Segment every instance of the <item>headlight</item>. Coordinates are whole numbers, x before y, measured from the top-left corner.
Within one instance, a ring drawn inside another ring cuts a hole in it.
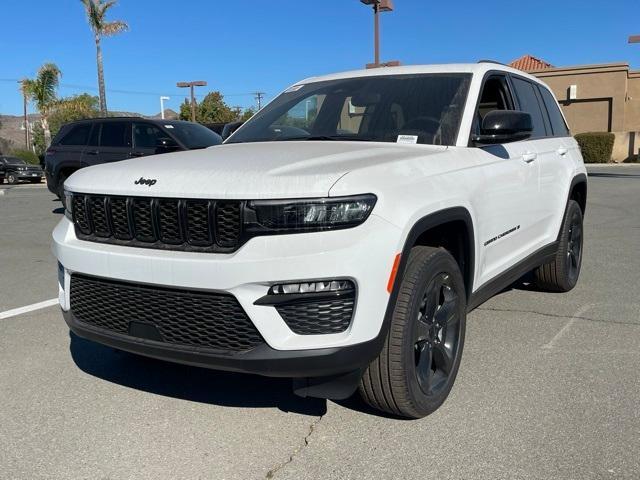
[[[70,192],[66,190],[64,190],[65,202],[65,215],[69,220],[73,222],[72,207],[72,202],[73,196],[72,192]]]
[[[364,222],[370,214],[377,200],[374,194],[366,194],[357,196],[313,199],[291,200],[253,201],[248,204],[249,211],[255,212],[255,223],[264,230],[276,232],[281,231],[289,232],[294,231],[318,231],[354,227]]]

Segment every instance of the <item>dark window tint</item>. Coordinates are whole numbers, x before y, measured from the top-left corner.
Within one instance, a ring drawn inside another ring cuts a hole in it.
[[[163,125],[188,149],[199,149],[221,144],[222,140],[219,135],[207,128],[199,124],[184,122],[186,123],[177,123]]]
[[[91,133],[89,137],[88,145],[91,146],[98,146],[99,144],[99,137],[101,125],[100,123],[94,123],[93,126]]]
[[[106,122],[102,124],[100,140],[100,146],[105,147],[129,147],[131,144],[130,134],[128,132],[128,124],[124,122]]]
[[[549,90],[543,87],[538,87],[550,118],[554,136],[568,136],[569,132],[568,128],[562,115],[558,104]]]
[[[538,138],[546,136],[545,124],[540,104],[532,83],[514,76],[513,83],[520,105],[521,110],[531,115],[533,127],[532,138]]]
[[[82,146],[86,145],[90,130],[91,130],[91,124],[80,124],[72,127],[70,131],[60,140],[59,144],[64,145],[69,145]]]
[[[168,135],[154,125],[141,123],[143,124],[134,124],[134,143],[136,148],[156,148],[159,144],[161,139],[169,137]]]

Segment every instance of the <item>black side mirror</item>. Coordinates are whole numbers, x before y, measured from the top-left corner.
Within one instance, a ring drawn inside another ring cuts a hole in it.
[[[507,143],[526,139],[530,137],[533,131],[531,114],[519,111],[495,110],[486,114],[483,120],[481,128],[481,134],[474,136],[473,141],[478,144],[496,144]]]
[[[162,137],[157,139],[156,144],[156,148],[160,150],[166,150],[164,151],[175,149],[179,147],[176,141],[169,137]]]
[[[225,140],[231,136],[238,128],[244,124],[244,122],[240,121],[236,121],[238,122],[232,122],[225,124],[222,130],[221,136],[223,140]]]

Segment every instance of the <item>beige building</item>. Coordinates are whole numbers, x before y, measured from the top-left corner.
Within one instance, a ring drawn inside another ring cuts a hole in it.
[[[620,162],[638,153],[640,146],[640,71],[631,71],[628,63],[618,63],[564,67],[555,67],[544,61],[526,54],[509,65],[534,75],[549,85],[561,105],[571,129],[572,133],[595,132],[613,132],[616,136],[613,159]]]

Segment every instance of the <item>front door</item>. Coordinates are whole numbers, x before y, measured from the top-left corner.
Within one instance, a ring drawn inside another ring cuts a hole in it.
[[[470,149],[480,166],[476,173],[484,178],[483,185],[476,194],[474,207],[478,221],[476,228],[480,252],[477,252],[478,264],[475,285],[479,287],[533,253],[539,247],[541,240],[538,215],[539,187],[538,189],[539,171],[535,146],[529,140]],[[489,112],[495,110],[516,110],[516,105],[507,78],[503,75],[493,75],[485,81],[476,113],[474,129],[478,134],[484,116]]]

